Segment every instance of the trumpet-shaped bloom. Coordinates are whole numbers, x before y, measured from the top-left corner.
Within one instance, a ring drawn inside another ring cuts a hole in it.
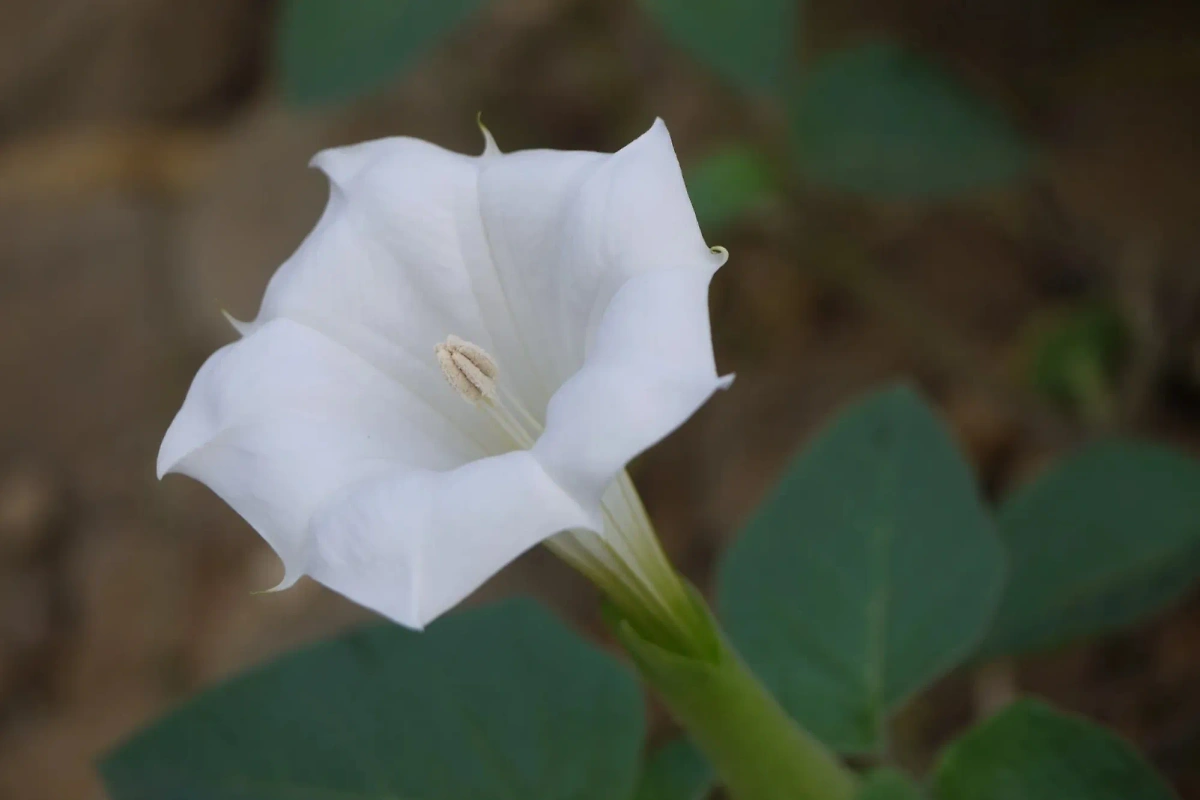
[[[628,461],[680,425],[724,383],[715,371],[707,307],[708,282],[726,257],[704,245],[667,131],[661,121],[616,154],[538,150],[502,154],[488,135],[482,156],[463,156],[413,138],[389,138],[321,152],[312,160],[331,180],[329,203],[315,228],[270,280],[256,320],[235,324],[242,338],[216,352],[200,369],[160,448],[158,473],[181,472],[205,483],[250,523],[282,558],[285,589],[304,574],[400,623],[417,629],[455,604],[522,552],[543,540],[615,595],[637,602],[661,602],[661,552],[624,468]]]

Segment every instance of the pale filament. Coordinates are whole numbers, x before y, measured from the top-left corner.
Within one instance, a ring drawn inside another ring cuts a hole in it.
[[[648,516],[626,471],[622,470],[602,498],[602,510],[609,535],[601,536],[589,530],[568,531],[546,542],[558,555],[586,574],[599,573],[610,586],[614,581],[634,595],[637,602],[673,615],[671,605],[662,594],[661,581],[646,572],[650,569],[660,576],[673,573],[661,549]],[[434,350],[449,384],[491,419],[517,449],[531,449],[545,427],[502,382],[495,361],[481,347],[452,336]]]

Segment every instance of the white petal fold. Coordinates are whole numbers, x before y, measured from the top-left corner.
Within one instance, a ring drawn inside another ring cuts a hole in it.
[[[660,119],[643,135],[615,154],[536,150],[519,152],[488,161],[479,178],[480,208],[495,269],[508,298],[515,325],[523,341],[537,343],[535,370],[552,391],[579,368],[592,335],[610,299],[625,281],[643,272],[680,265],[709,263],[711,256],[700,232],[667,129]]]
[[[334,590],[409,627],[420,628],[455,605],[521,553],[554,534],[587,523],[579,506],[549,477],[529,451],[516,451],[468,463],[448,472],[402,470],[388,471],[356,484],[316,513],[311,528],[317,546],[308,567],[309,574]]]
[[[320,221],[302,244],[272,277],[252,329],[280,318],[298,321],[345,345],[427,402],[440,404],[458,426],[481,435],[487,424],[469,406],[445,402],[451,397],[437,366],[429,357],[435,345],[453,334],[496,352],[476,295],[478,280],[472,275],[490,262],[479,214],[476,188],[479,159],[457,154],[420,140],[398,137],[324,151],[312,159],[330,177],[330,199]]]
[[[710,264],[649,271],[628,281],[615,295],[602,318],[583,367],[564,383],[549,403],[545,430],[532,450],[550,474],[586,508],[597,508],[605,489],[630,460],[683,424],[717,389],[726,387],[731,379],[717,376],[711,342],[707,298],[710,279],[725,258],[723,252],[708,254]]]
[[[277,319],[214,354],[201,369],[159,450],[158,473],[181,472],[205,483],[251,523],[284,560],[287,585],[297,580],[310,547],[307,531],[309,518],[327,499],[368,474],[397,465],[428,469],[448,469],[486,454],[487,449],[449,421],[438,408],[425,403],[357,355],[310,328],[287,319]]]

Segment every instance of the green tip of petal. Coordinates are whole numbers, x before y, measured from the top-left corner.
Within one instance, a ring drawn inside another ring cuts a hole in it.
[[[496,155],[500,155],[501,153],[490,131],[484,124],[482,120],[482,111],[477,113],[476,120],[478,126],[484,137],[485,143],[485,148],[482,156],[485,157]]]

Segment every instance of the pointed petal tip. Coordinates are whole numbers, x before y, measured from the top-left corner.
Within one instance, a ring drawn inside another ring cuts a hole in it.
[[[302,571],[290,568],[281,556],[281,561],[284,566],[284,575],[280,582],[274,586],[266,589],[254,590],[249,593],[253,596],[268,595],[284,591],[293,587],[304,574]]]
[[[492,134],[483,122],[482,117],[482,111],[477,113],[476,122],[484,138],[485,146],[480,158],[488,158],[503,154],[499,148]]]
[[[411,597],[408,605],[402,608],[394,605],[376,607],[371,605],[372,610],[389,620],[407,629],[417,632],[423,632],[427,626],[436,620],[442,614],[423,614],[418,601],[418,597]]]
[[[310,168],[317,169],[329,175],[329,171],[328,167],[330,159],[331,149],[324,149],[314,154],[309,160],[307,166]]]
[[[308,161],[309,168],[317,169],[325,176],[329,183],[331,196],[341,190],[352,177],[355,171],[350,165],[346,163],[347,159],[343,158],[339,148],[329,148],[318,152]]]
[[[225,309],[221,309],[221,313],[225,319],[231,326],[241,337],[245,337],[253,330],[254,322],[245,322],[237,319]]]
[[[641,140],[645,141],[650,140],[655,140],[664,141],[673,150],[673,145],[669,131],[664,120],[660,117],[656,117],[651,125],[635,142]]]
[[[654,153],[659,157],[669,152],[671,159],[677,161],[672,140],[665,123],[660,117],[656,117],[653,123],[643,132],[619,150],[614,155],[634,153]]]
[[[379,139],[351,145],[327,148],[316,153],[309,161],[310,168],[315,168],[324,173],[334,187],[345,187],[377,156],[381,146],[387,147],[394,139]]]
[[[290,588],[294,585],[294,581],[289,584],[284,581],[277,585],[269,588],[250,591],[250,595],[253,596],[269,595],[284,591]]]
[[[181,448],[178,443],[179,436],[176,432],[176,424],[174,421],[164,436],[156,461],[156,478],[161,481],[166,475],[172,473],[187,453],[181,452]]]
[[[716,387],[719,390],[727,390],[734,382],[736,377],[736,373],[728,373],[718,379]]]
[[[209,441],[211,434],[194,412],[190,413],[185,400],[185,405],[176,415],[163,436],[156,461],[156,473],[160,481],[167,474],[179,472],[187,459]]]

